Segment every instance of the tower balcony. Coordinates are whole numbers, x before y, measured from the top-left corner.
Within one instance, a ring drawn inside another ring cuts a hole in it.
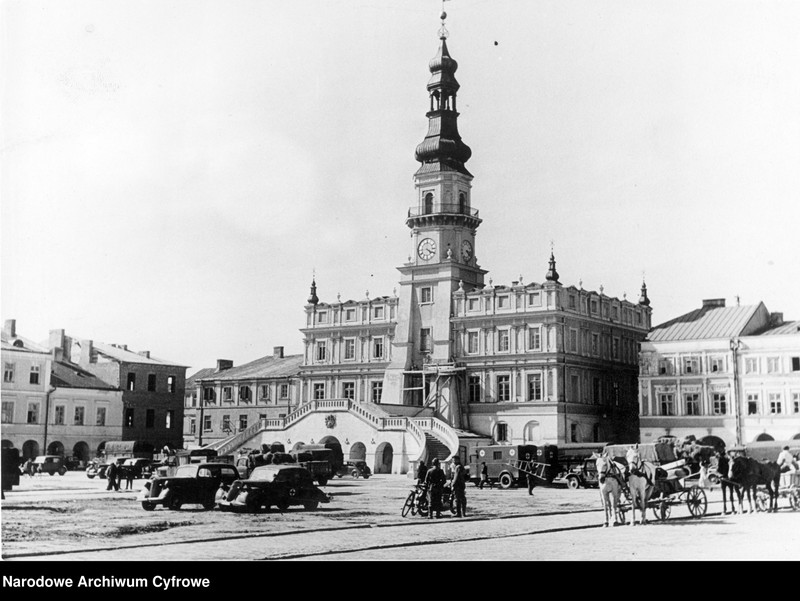
[[[459,225],[475,229],[482,221],[479,217],[479,210],[456,203],[451,204],[434,204],[433,206],[423,207],[417,206],[409,208],[406,223],[408,227],[413,228],[424,226],[437,225]]]

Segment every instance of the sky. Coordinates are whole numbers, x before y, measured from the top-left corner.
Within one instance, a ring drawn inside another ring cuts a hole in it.
[[[24,337],[42,342],[54,328],[78,338],[115,343],[188,367],[187,376],[225,357],[240,366],[284,345],[286,354],[301,353],[304,309],[313,277],[322,302],[391,295],[398,286],[400,267],[412,251],[405,216],[414,202],[415,147],[426,135],[428,63],[438,51],[441,7],[447,11],[448,48],[457,63],[459,132],[473,154],[466,166],[474,176],[471,204],[481,212],[474,255],[494,284],[543,282],[552,245],[561,282],[635,301],[645,278],[656,325],[699,307],[706,297],[764,305],[788,319],[800,319],[800,3],[793,0],[329,0],[127,0],[0,0],[1,285],[0,311]]]

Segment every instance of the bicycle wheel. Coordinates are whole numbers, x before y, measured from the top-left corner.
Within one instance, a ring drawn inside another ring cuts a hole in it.
[[[403,506],[401,514],[402,514],[402,517],[406,517],[409,512],[411,512],[413,516],[416,512],[415,504],[416,498],[415,500],[416,494],[412,491],[408,496]]]

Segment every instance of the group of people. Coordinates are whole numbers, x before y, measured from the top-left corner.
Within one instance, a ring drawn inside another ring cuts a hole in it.
[[[134,470],[130,467],[119,465],[115,462],[113,462],[108,465],[106,472],[106,477],[108,482],[106,490],[111,490],[120,491],[122,480],[125,479],[126,485],[124,490],[132,490],[134,482],[135,476]]]
[[[428,504],[428,519],[441,518],[443,506],[442,498],[448,478],[441,466],[438,458],[434,458],[429,469],[422,460],[417,468],[417,484],[425,486]],[[466,517],[466,493],[467,473],[459,457],[455,456],[452,460],[451,473],[449,481],[451,493],[453,495],[455,512],[456,517]]]

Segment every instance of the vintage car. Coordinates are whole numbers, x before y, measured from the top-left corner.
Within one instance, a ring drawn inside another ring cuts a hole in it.
[[[234,465],[227,463],[192,463],[178,466],[173,475],[164,477],[157,476],[146,482],[137,499],[145,510],[153,510],[156,506],[161,505],[177,511],[183,504],[200,504],[206,509],[213,509],[216,504],[218,490],[229,486],[238,479],[239,475]]]
[[[106,479],[106,472],[110,463],[97,460],[89,464],[86,469],[86,476],[91,479],[97,477],[101,479]],[[127,460],[124,458],[117,458],[115,460],[118,466],[120,466]]]
[[[30,465],[30,471],[31,475],[38,473],[53,475],[57,473],[63,476],[67,471],[67,470],[63,457],[55,455],[37,456]]]
[[[352,462],[348,461],[343,464],[336,473],[336,476],[340,478],[348,474],[355,478],[363,477],[363,478],[368,479],[371,475],[371,471],[365,461],[356,461]]]
[[[294,505],[301,505],[308,510],[316,509],[320,503],[329,503],[332,496],[321,491],[314,483],[311,471],[296,464],[272,464],[255,467],[247,480],[237,480],[218,502],[221,510],[240,510],[254,512],[274,506],[283,511]]]
[[[144,478],[151,478],[153,469],[152,464],[152,460],[144,458],[129,458],[124,461],[121,466],[123,471],[123,475],[127,475],[128,470],[133,471],[133,477],[137,479]]]

